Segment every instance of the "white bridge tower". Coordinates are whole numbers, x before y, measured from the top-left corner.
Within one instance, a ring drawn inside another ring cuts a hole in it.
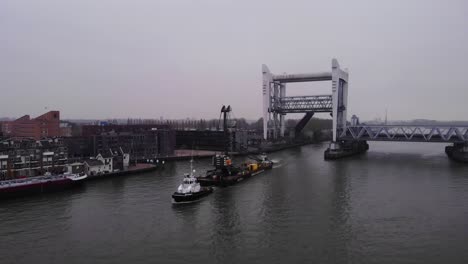
[[[266,65],[262,65],[263,81],[263,122],[264,140],[276,139],[284,136],[285,126],[285,115],[288,113],[305,113],[308,118],[305,123],[311,118],[314,113],[321,112],[331,112],[333,119],[333,141],[329,148],[335,149],[338,136],[340,132],[346,130],[347,113],[348,77],[348,73],[340,68],[337,59],[332,59],[331,71],[314,73],[274,75],[270,71]],[[286,84],[294,82],[313,82],[316,81],[332,81],[331,95],[294,96],[286,97]]]

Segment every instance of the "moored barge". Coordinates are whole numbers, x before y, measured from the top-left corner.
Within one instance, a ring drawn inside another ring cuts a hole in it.
[[[8,180],[0,181],[0,198],[18,197],[27,195],[44,193],[63,190],[80,184],[88,177],[84,174],[76,174],[64,173],[66,174],[54,175],[46,175],[42,176],[19,179]]]

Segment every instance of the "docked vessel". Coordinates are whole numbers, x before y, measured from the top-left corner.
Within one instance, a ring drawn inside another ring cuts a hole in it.
[[[42,176],[19,179],[0,181],[0,198],[11,197],[16,197],[28,195],[33,194],[43,193],[62,190],[79,184],[88,177],[86,174],[75,174],[66,173],[58,175],[46,175]]]
[[[173,193],[172,198],[174,203],[184,203],[193,202],[212,193],[214,188],[210,187],[201,186],[197,179],[193,174],[194,171],[192,167],[193,160],[191,160],[191,174],[185,174],[182,182],[179,186],[176,192]]]

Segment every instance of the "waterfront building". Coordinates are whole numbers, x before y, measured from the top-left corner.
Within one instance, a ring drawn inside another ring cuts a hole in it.
[[[176,138],[175,131],[163,125],[112,125],[98,126],[94,125],[90,126],[82,126],[82,136],[78,139],[81,143],[77,145],[73,138],[67,140],[71,150],[70,154],[76,156],[88,154],[87,156],[96,156],[100,153],[107,153],[110,149],[114,151],[119,151],[120,149],[124,152],[129,154],[133,161],[140,161],[161,158],[174,155],[176,143]]]
[[[193,148],[196,149],[220,151],[225,150],[227,143],[228,145],[229,151],[245,151],[249,149],[249,147],[258,147],[262,141],[262,134],[261,134],[254,130],[240,129],[233,129],[229,134],[229,138],[226,137],[223,131],[217,130],[176,130],[176,146],[180,149],[189,149]]]
[[[100,160],[92,158],[88,159],[87,158],[84,162],[85,173],[89,176],[92,176],[101,174],[106,173],[106,165]]]
[[[65,167],[68,163],[68,151],[62,140],[59,138],[53,138],[38,140],[27,138],[10,138],[0,142],[0,179],[24,177],[43,175],[45,172],[58,173],[66,171]]]
[[[1,129],[2,133],[6,136],[21,138],[30,138],[38,140],[43,138],[56,137],[60,136],[60,111],[50,111],[42,115],[31,119],[29,115],[25,115],[15,120],[11,121],[5,121],[1,122]]]
[[[85,173],[85,164],[82,162],[74,162],[67,165],[67,171],[74,174],[78,174]]]
[[[101,161],[104,165],[104,168],[105,172],[112,172],[113,170],[113,155],[110,151],[108,152],[104,152],[102,155],[101,153],[97,155],[96,160],[97,160]]]
[[[71,137],[72,135],[72,125],[70,123],[66,122],[61,122],[59,126],[60,128],[60,136],[63,137]]]
[[[96,157],[92,157],[87,159],[82,163],[84,166],[84,171],[87,175],[91,176],[127,170],[129,166],[130,156],[127,152],[126,154],[121,148],[117,150],[108,149],[108,150],[98,154]]]

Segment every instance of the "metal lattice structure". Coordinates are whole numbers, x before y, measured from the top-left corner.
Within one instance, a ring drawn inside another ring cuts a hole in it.
[[[339,132],[339,140],[354,140],[377,141],[395,141],[418,142],[436,142],[459,143],[468,143],[468,127],[452,126],[427,126],[405,125],[374,125],[370,126],[362,125],[356,126],[349,126]]]
[[[288,113],[303,113],[328,112],[332,113],[333,133],[333,143],[337,138],[337,130],[346,128],[348,84],[348,75],[347,71],[341,69],[336,59],[333,59],[331,65],[331,71],[310,73],[292,74],[272,74],[266,65],[262,66],[263,83],[262,87],[263,99],[263,121],[264,139],[276,139],[284,136],[285,128],[285,115]],[[331,95],[298,96],[286,97],[286,83],[311,82],[316,82],[318,81],[331,81]]]
[[[280,98],[272,103],[272,111],[282,114],[291,113],[317,112],[332,112],[332,95],[317,95],[315,96],[296,96],[286,97]]]
[[[325,159],[335,159],[368,151],[369,147],[366,141],[389,141],[412,142],[433,142],[452,143],[454,146],[447,146],[445,150],[448,156],[460,161],[468,162],[468,126],[461,126],[453,125],[445,126],[409,124],[403,125],[387,125],[386,120],[384,125],[368,125],[360,124],[357,116],[353,115],[349,123],[347,119],[349,74],[346,70],[342,70],[337,60],[333,58],[331,66],[331,71],[310,73],[292,74],[273,74],[266,65],[262,65],[263,84],[262,82],[263,104],[263,138],[266,140],[282,138],[285,134],[285,115],[291,113],[304,113],[304,116],[295,127],[295,135],[299,133],[316,112],[329,112],[332,117],[332,139],[328,148],[324,154]],[[331,95],[286,96],[286,83],[315,82],[318,81],[331,81]]]

